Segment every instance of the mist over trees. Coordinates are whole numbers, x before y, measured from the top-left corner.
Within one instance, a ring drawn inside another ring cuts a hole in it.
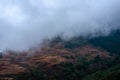
[[[4,50],[7,49],[15,50],[19,51],[26,50],[32,47],[34,47],[42,43],[44,39],[52,39],[58,35],[62,38],[66,40],[68,40],[74,37],[81,36],[91,37],[100,36],[105,36],[109,34],[112,30],[115,30],[120,28],[120,18],[119,13],[120,15],[120,8],[119,10],[120,5],[120,1],[118,0],[83,0],[55,0],[26,0],[22,1],[18,0],[1,0],[0,3],[0,49]]]

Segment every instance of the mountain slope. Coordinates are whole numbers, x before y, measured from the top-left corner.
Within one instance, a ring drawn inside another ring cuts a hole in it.
[[[119,46],[120,42],[119,41],[120,35],[119,31],[117,31],[112,33],[108,36],[92,38],[92,39],[75,38],[71,40],[67,41],[64,41],[59,38],[57,38],[52,41],[48,43],[45,43],[44,46],[36,48],[26,52],[21,52],[7,51],[6,54],[3,55],[0,60],[0,79],[3,79],[10,78],[13,80],[81,80],[79,79],[88,80],[108,80],[110,76],[111,77],[110,80],[119,80],[119,71],[120,69],[118,64],[120,63],[120,58],[119,51],[120,47]],[[112,67],[115,66],[118,65],[118,67],[116,68]],[[87,77],[87,78],[84,77],[88,76]]]
[[[90,75],[83,79],[81,80],[119,80],[120,78],[120,65],[113,67],[107,70],[100,71],[96,71],[98,72],[91,74],[93,75]]]

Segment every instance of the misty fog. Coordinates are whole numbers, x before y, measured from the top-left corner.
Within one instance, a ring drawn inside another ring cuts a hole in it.
[[[120,27],[120,0],[0,0],[0,50],[10,49],[13,50],[19,50],[19,51],[28,49],[37,45],[41,43],[45,39],[51,39],[59,35],[60,36],[64,39],[69,39],[73,37],[80,36],[86,36],[91,35],[91,37],[98,36],[103,35],[101,36],[107,35],[113,30],[119,29]]]

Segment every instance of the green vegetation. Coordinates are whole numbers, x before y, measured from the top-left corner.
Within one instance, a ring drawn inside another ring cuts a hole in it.
[[[42,69],[38,69],[30,66],[26,64],[23,64],[22,66],[28,69],[30,72],[29,74],[22,74],[22,73],[16,76],[15,75],[15,80],[46,80],[46,75]]]
[[[99,71],[98,71],[95,73],[86,77],[87,78],[81,79],[84,80],[120,80],[120,65],[116,66],[107,70]]]
[[[0,51],[0,60],[3,56],[3,55]]]
[[[106,50],[110,52],[111,53],[113,53],[120,54],[120,30],[118,30],[113,32],[108,36],[104,36],[93,38],[87,41],[90,43],[96,46],[101,47],[101,48]]]
[[[102,63],[103,65],[103,63],[107,65],[110,66],[108,67],[105,69],[107,69],[109,70],[101,70],[97,70],[97,72],[92,74],[93,75],[90,75],[83,79],[84,80],[120,80],[120,65],[118,65],[120,62],[120,30],[116,30],[118,31],[114,31],[108,36],[104,36],[93,38],[88,40],[89,43],[93,44],[93,45],[101,48],[102,49],[109,51],[114,58],[112,58],[114,59],[110,61],[106,60],[103,61],[104,60],[100,60],[100,58],[97,58],[95,61],[95,63],[97,63],[96,61],[102,61]],[[112,66],[116,65],[118,66],[114,67],[113,68]],[[110,68],[111,66],[112,68],[109,69]],[[103,66],[105,67],[105,65]]]
[[[73,63],[74,62],[62,62],[59,64],[54,65],[50,68],[38,67],[40,68],[34,68],[27,65],[22,65],[30,71],[30,74],[22,74],[18,76],[17,77],[15,80],[22,80],[20,79],[25,80],[118,80],[120,79],[119,74],[120,76],[120,65],[113,67],[111,66],[118,64],[120,61],[120,59],[117,59],[117,56],[116,58],[112,60],[108,58],[109,59],[103,59],[99,56],[97,56],[92,60],[88,61],[86,57],[76,57],[77,62]]]
[[[73,49],[74,48],[81,47],[84,43],[85,45],[85,42],[81,40],[77,39],[79,40],[73,40],[64,42],[64,47],[67,48]]]

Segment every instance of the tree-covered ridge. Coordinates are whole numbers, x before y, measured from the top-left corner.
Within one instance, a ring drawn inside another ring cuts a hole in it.
[[[115,53],[120,54],[120,30],[116,30],[118,31],[113,31],[110,35],[106,36],[103,36],[90,39],[89,42],[95,46],[97,46],[108,51],[112,53]]]

